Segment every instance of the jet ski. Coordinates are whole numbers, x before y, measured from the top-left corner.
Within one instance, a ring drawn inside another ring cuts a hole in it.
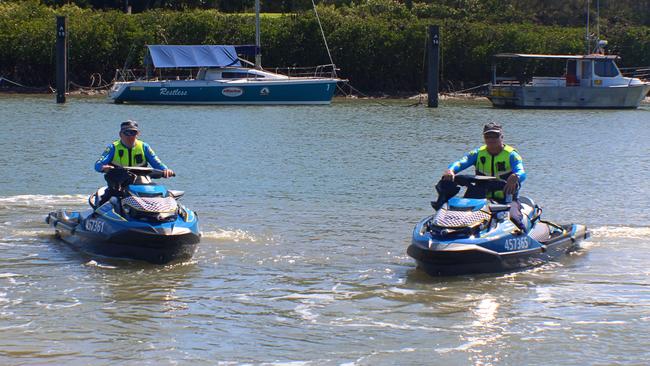
[[[407,251],[408,255],[415,259],[419,268],[433,276],[440,276],[514,271],[542,264],[579,249],[579,243],[584,239],[588,239],[590,234],[585,225],[573,224],[561,225],[541,219],[542,209],[528,197],[519,197],[518,201],[504,204],[485,198],[488,192],[499,190],[505,185],[505,181],[494,177],[463,175],[456,175],[452,183],[456,189],[450,192],[437,186],[438,198],[432,205],[437,212],[419,221],[413,230],[412,242]],[[512,222],[512,208],[520,210],[523,217]],[[454,197],[462,186],[467,187],[463,197]]]
[[[192,257],[200,240],[200,235],[197,214],[177,201],[184,195],[183,191],[168,190],[162,185],[155,184],[152,180],[163,176],[163,171],[145,167],[115,167],[111,172],[125,173],[130,178],[117,195],[102,203],[102,197],[108,187],[102,187],[89,197],[88,201],[91,209],[83,212],[68,212],[61,210],[49,213],[45,221],[55,230],[55,236],[82,252],[100,256],[140,260],[156,264],[161,264],[186,260]]]

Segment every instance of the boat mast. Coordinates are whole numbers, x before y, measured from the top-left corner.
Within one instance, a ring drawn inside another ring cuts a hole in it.
[[[596,20],[596,37],[597,43],[600,39],[599,38],[600,35],[599,34],[599,0],[596,1],[597,5]]]
[[[260,0],[255,0],[255,69],[261,69],[261,53],[260,30]]]
[[[587,0],[586,3],[586,33],[585,37],[586,43],[586,54],[590,54],[590,45],[589,26],[589,13],[590,11],[589,0]]]

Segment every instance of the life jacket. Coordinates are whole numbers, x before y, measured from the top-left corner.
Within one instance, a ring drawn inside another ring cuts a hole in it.
[[[125,167],[146,167],[147,163],[144,151],[143,142],[137,139],[133,148],[128,148],[119,140],[115,140],[113,144],[115,148],[115,151],[113,159],[111,163],[116,166]]]
[[[506,180],[512,174],[512,167],[510,163],[510,155],[515,149],[508,145],[504,145],[503,150],[498,154],[494,156],[489,153],[486,145],[479,148],[475,167],[476,175],[491,176]],[[493,198],[499,200],[503,200],[505,196],[503,190],[488,193],[486,198]]]

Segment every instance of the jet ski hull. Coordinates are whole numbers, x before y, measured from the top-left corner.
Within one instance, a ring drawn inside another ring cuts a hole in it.
[[[422,228],[432,218],[430,217],[421,221],[415,228],[411,245],[407,249],[408,255],[415,259],[418,267],[432,276],[445,276],[484,273],[494,273],[516,271],[540,265],[560,258],[580,248],[580,241],[589,237],[589,233],[584,225],[563,225],[563,232],[542,242],[538,242],[528,234],[513,234],[509,231],[498,234],[488,239],[484,238],[452,240],[438,240]],[[516,248],[518,242],[526,245],[519,245],[526,248]],[[541,222],[537,225],[546,225]]]
[[[107,257],[140,260],[155,264],[163,264],[188,260],[193,256],[196,251],[200,238],[197,220],[188,223],[179,218],[174,222],[159,224],[150,224],[105,220],[92,212],[80,213],[75,212],[68,214],[60,211],[50,213],[46,220],[55,230],[55,235],[75,249],[89,254]]]

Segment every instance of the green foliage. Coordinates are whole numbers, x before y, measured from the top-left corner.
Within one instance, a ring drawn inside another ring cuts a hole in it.
[[[426,32],[428,24],[439,24],[441,28],[441,65],[443,86],[462,83],[467,86],[488,82],[490,75],[490,55],[501,52],[554,53],[581,54],[584,50],[584,31],[582,27],[538,26],[529,19],[520,23],[502,23],[477,19],[469,14],[498,9],[502,18],[519,19],[513,3],[494,0],[443,0],[426,3],[414,1],[412,10],[395,0],[371,0],[346,4],[329,1],[318,8],[334,61],[341,70],[340,75],[362,90],[392,92],[403,91],[414,92],[422,89],[426,78],[424,60]],[[101,73],[104,79],[111,79],[116,69],[128,62],[131,67],[141,67],[146,44],[254,44],[254,14],[232,14],[211,10],[186,10],[182,12],[159,9],[128,15],[116,10],[95,10],[68,5],[56,8],[48,7],[35,0],[16,2],[0,2],[0,75],[27,85],[38,86],[54,83],[55,15],[67,15],[69,31],[69,69],[71,81],[87,86],[92,73]],[[262,42],[263,62],[266,67],[308,66],[330,63],[313,11],[286,14],[262,17]],[[622,22],[612,22],[601,27],[601,32],[609,42],[609,49],[623,57],[623,66],[650,65],[650,27],[629,26]]]

